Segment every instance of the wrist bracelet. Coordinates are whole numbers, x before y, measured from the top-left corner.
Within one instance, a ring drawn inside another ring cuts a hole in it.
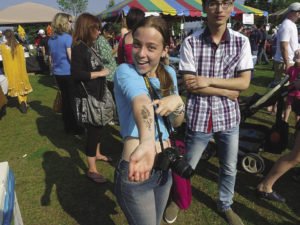
[[[172,114],[175,116],[178,116],[182,114],[183,113],[185,113],[185,104],[184,103],[182,104],[174,110]]]

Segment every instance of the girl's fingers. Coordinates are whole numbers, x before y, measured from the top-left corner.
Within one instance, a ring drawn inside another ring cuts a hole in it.
[[[152,104],[153,105],[159,105],[160,101],[160,99],[157,99],[153,101]]]

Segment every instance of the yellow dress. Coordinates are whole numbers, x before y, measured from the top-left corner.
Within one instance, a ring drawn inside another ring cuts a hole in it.
[[[28,93],[32,92],[32,88],[30,83],[29,80],[26,68],[26,66],[24,54],[24,50],[22,45],[18,44],[16,48],[16,53],[13,59],[11,53],[11,48],[5,44],[1,44],[0,47],[1,52],[2,56],[4,72],[7,78],[8,82],[8,96],[14,97],[27,95]]]

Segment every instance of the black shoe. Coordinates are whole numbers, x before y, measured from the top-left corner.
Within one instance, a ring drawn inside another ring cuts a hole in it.
[[[19,107],[20,111],[24,114],[28,113],[27,112],[27,106],[25,102],[21,102],[20,106]]]
[[[264,199],[275,201],[283,203],[287,200],[286,199],[274,191],[269,193],[257,190],[256,189],[256,193],[259,198]]]
[[[293,172],[294,174],[293,173],[292,177],[295,182],[299,182],[300,180],[300,168],[295,168]],[[299,124],[300,126],[300,123]]]
[[[4,105],[0,110],[0,121],[2,118],[3,117],[6,115],[6,105]]]

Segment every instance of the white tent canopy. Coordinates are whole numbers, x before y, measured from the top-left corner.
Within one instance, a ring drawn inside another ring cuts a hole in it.
[[[29,2],[14,5],[6,8],[0,11],[0,25],[26,24],[35,23],[47,23],[51,22],[53,18],[56,13],[60,12],[59,10],[42,4],[35,3]]]

